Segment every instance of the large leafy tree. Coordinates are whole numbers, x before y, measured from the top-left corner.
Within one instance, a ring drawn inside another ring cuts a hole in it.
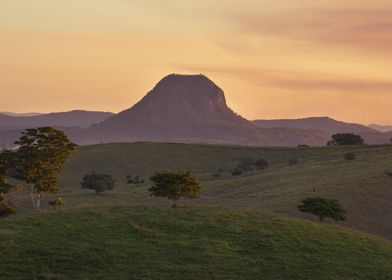
[[[364,145],[364,139],[359,135],[358,135],[351,133],[337,133],[339,134],[335,134],[332,136],[332,140],[327,143],[328,146],[336,146],[355,145]]]
[[[318,197],[309,197],[301,201],[301,205],[297,206],[298,210],[305,213],[309,213],[318,216],[321,223],[325,218],[331,218],[337,221],[344,221],[346,218],[346,211],[338,201],[334,199],[329,199]]]
[[[149,190],[152,196],[161,197],[165,197],[173,201],[172,207],[176,209],[177,205],[176,203],[181,197],[192,198],[197,198],[202,189],[199,183],[198,177],[194,173],[190,171],[184,172],[174,172],[166,170],[157,173],[149,179],[155,184]]]
[[[14,170],[12,176],[17,179],[23,181],[29,185],[32,202],[35,208],[40,208],[42,198],[47,193],[54,193],[58,192],[58,181],[57,177],[58,173],[62,171],[65,162],[69,156],[77,150],[77,145],[70,141],[64,132],[48,127],[33,129],[28,129],[23,132],[21,138],[15,144],[19,146],[14,157],[13,166]]]

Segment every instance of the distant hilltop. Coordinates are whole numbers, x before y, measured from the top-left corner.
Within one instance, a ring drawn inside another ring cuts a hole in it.
[[[101,112],[76,111],[19,117],[0,114],[0,145],[15,140],[21,129],[40,126],[50,126],[62,128],[76,142],[80,144],[91,144],[115,142],[151,141],[162,142],[206,143],[251,145],[264,146],[296,146],[300,144],[315,146],[324,146],[332,134],[340,132],[350,132],[360,134],[368,144],[386,144],[392,136],[392,132],[382,132],[373,128],[358,124],[340,122],[327,117],[319,117],[291,120],[263,120],[249,121],[233,111],[227,104],[223,90],[207,77],[203,75],[186,75],[172,74],[165,77],[135,105],[117,114]]]

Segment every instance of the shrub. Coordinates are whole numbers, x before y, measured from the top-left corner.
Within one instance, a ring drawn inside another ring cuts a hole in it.
[[[266,160],[262,159],[259,159],[254,162],[254,167],[255,165],[256,170],[263,170],[267,168],[268,168],[269,164]]]
[[[242,171],[239,169],[237,168],[235,169],[231,172],[232,176],[238,176],[242,175]]]
[[[53,207],[53,209],[56,209],[60,207],[63,207],[65,204],[63,199],[59,197],[60,198],[57,198],[53,200],[48,202],[49,205]]]
[[[0,218],[9,216],[10,215],[15,214],[16,212],[15,208],[12,207],[4,203],[1,203],[0,201]]]
[[[111,175],[94,173],[93,171],[93,173],[85,175],[81,184],[82,189],[91,189],[96,191],[96,193],[100,193],[109,190],[113,190],[115,186],[115,182]]]
[[[356,159],[356,154],[354,153],[348,153],[344,154],[344,159],[348,161],[351,161]]]
[[[128,184],[141,184],[145,182],[144,179],[141,179],[140,176],[136,176],[133,180],[132,176],[128,175],[127,174],[126,179]]]
[[[289,165],[291,166],[299,164],[298,163],[298,159],[294,158],[289,160]]]
[[[304,144],[300,144],[299,143],[298,148],[308,148],[311,146]]]
[[[309,197],[301,201],[301,205],[297,206],[298,210],[305,213],[309,213],[318,216],[321,223],[325,218],[331,218],[337,221],[343,221],[347,218],[345,216],[346,212],[338,201],[334,199],[327,199],[319,197]]]

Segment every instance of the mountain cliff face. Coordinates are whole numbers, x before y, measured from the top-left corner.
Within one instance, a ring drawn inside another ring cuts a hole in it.
[[[179,75],[173,74],[164,78],[140,101],[131,108],[120,113],[99,124],[92,126],[83,140],[87,143],[96,142],[98,138],[101,142],[116,141],[186,141],[214,142],[247,143],[256,142],[258,130],[252,123],[233,112],[227,105],[223,91],[204,75]]]

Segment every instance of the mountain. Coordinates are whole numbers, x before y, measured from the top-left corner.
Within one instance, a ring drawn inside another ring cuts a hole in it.
[[[296,120],[259,120],[252,122],[240,116],[228,107],[223,90],[204,75],[184,75],[172,74],[163,78],[151,91],[132,107],[117,114],[102,112],[74,111],[62,113],[55,113],[29,117],[14,117],[0,114],[0,147],[9,146],[18,138],[21,129],[42,126],[51,126],[63,129],[70,138],[77,143],[82,145],[104,143],[145,141],[162,142],[229,144],[264,146],[295,146],[302,144],[313,146],[324,146],[334,133],[343,132],[351,132],[359,134],[364,137],[366,142],[370,144],[377,144],[388,143],[390,135],[362,125],[340,122],[326,117],[322,118],[311,118]]]
[[[361,135],[365,140],[366,143],[371,144],[383,144],[388,142],[388,135],[377,130],[360,124],[341,122],[328,117],[310,117],[312,118],[294,119],[264,120],[254,120],[255,125],[261,128],[269,128],[273,127],[278,128],[284,128],[291,127],[289,128],[311,129],[315,130],[322,131],[329,134],[330,136],[337,133],[353,133]]]
[[[311,145],[315,145],[325,141],[325,133],[300,129],[278,129],[272,128],[262,129],[258,128],[252,123],[234,112],[227,106],[224,92],[208,78],[202,75],[182,75],[172,74],[162,79],[145,97],[132,107],[98,124],[92,126],[80,135],[75,135],[75,141],[84,144],[115,142],[146,141],[217,143],[255,145],[272,145],[276,146],[297,145],[302,142]]]
[[[378,131],[383,132],[388,132],[392,131],[392,125],[382,125],[372,124],[370,125],[369,126],[369,127]]]
[[[60,127],[62,128],[67,127],[75,127],[86,128],[90,126],[95,123],[101,122],[113,115],[112,113],[104,112],[85,111],[79,110],[75,110],[75,111],[45,114],[34,116],[11,116],[4,114],[0,114],[0,130],[19,130],[27,128],[40,127],[45,126]]]

